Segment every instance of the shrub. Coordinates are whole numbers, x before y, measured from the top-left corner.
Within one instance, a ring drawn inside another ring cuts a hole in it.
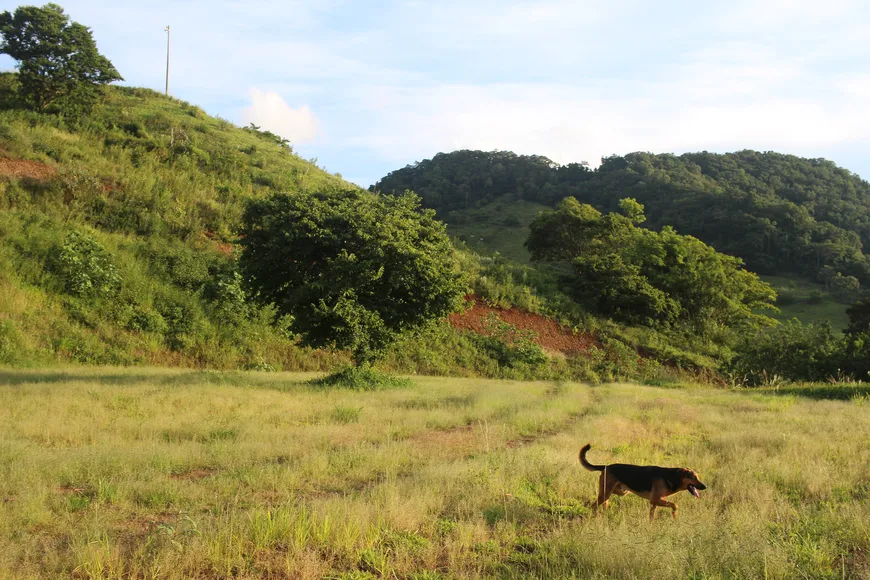
[[[15,362],[17,352],[20,346],[20,338],[16,329],[11,321],[4,320],[0,322],[0,363],[9,364]]]
[[[409,387],[413,384],[410,379],[402,378],[389,375],[376,370],[368,366],[350,366],[321,378],[312,380],[308,383],[315,387],[342,388],[363,391],[370,391]]]
[[[523,331],[512,325],[503,321],[492,312],[484,324],[488,335],[478,335],[474,340],[493,358],[503,367],[515,368],[521,366],[535,368],[544,365],[548,359],[541,347],[534,342],[536,335],[533,331]]]
[[[772,329],[747,336],[735,349],[735,355],[725,368],[726,373],[735,376],[745,377],[747,384],[755,386],[770,382],[776,377],[784,380],[799,381],[820,381],[837,374],[841,358],[841,343],[834,335],[831,327],[827,322],[820,325],[804,325],[794,320]]]
[[[206,294],[210,299],[219,323],[223,325],[237,325],[241,323],[249,316],[249,306],[247,302],[247,295],[242,285],[243,281],[242,276],[234,271],[226,275],[220,277],[209,285]]]
[[[67,237],[58,254],[55,265],[56,272],[63,281],[66,291],[71,294],[80,296],[101,295],[106,296],[115,293],[121,284],[121,278],[113,262],[111,254],[93,238],[86,234],[73,231]]]
[[[798,301],[795,295],[792,291],[786,290],[779,290],[776,300],[776,304],[778,307],[785,306],[789,306],[794,304]]]
[[[420,198],[410,194],[402,197],[378,196],[359,190],[330,190],[316,193],[280,194],[264,200],[251,200],[246,211],[241,268],[255,296],[262,302],[275,304],[281,314],[294,316],[291,325],[306,346],[336,348],[350,351],[356,364],[367,364],[382,357],[388,347],[402,336],[458,309],[466,287],[454,258],[454,252],[444,231],[445,226],[434,219],[434,211],[420,209]]]
[[[196,291],[212,280],[212,271],[217,268],[217,260],[211,255],[203,251],[195,251],[186,245],[161,240],[152,242],[148,246],[141,249],[140,254],[144,254],[150,262],[152,269],[164,279],[183,289]]]

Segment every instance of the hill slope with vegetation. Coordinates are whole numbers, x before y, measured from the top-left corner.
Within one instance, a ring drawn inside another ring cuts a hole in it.
[[[235,270],[234,243],[246,200],[267,195],[271,190],[300,191],[351,187],[293,154],[292,149],[274,135],[251,128],[241,129],[221,119],[209,117],[199,108],[143,89],[108,87],[91,114],[72,121],[11,106],[0,112],[0,284],[2,288],[3,337],[0,353],[5,360],[68,360],[103,363],[179,363],[211,365],[254,365],[268,357],[286,359],[289,342],[270,326],[268,310],[252,311]],[[15,74],[1,77],[6,91],[15,91]]]
[[[238,268],[239,240],[245,208],[251,200],[268,199],[277,192],[304,194],[354,191],[354,186],[298,157],[287,142],[255,127],[239,128],[194,106],[145,89],[105,86],[90,113],[73,118],[31,111],[17,102],[17,76],[0,75],[0,90],[4,95],[0,122],[0,364],[37,365],[56,363],[177,365],[230,369],[324,370],[349,361],[347,353],[303,348],[290,328],[291,319],[255,301]],[[640,349],[661,361],[680,360],[683,367],[714,367],[716,349],[706,351],[648,329],[629,329],[587,312],[559,289],[554,278],[526,267],[481,257],[466,248],[454,250],[471,293],[495,317],[471,325],[454,316],[455,328],[443,323],[411,336],[389,351],[384,366],[392,371],[524,378],[568,376],[594,379],[642,375],[654,378],[664,367],[654,360],[639,367],[635,352]],[[581,355],[544,357],[538,335],[501,320],[511,307],[556,321],[569,336],[574,328],[592,350]]]

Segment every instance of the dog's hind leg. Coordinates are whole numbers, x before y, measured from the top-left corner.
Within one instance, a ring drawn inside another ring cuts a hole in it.
[[[596,509],[602,505],[606,508],[608,507],[608,501],[615,489],[619,484],[619,482],[613,479],[606,477],[606,473],[602,473],[599,479],[599,488],[598,497],[596,505]]]

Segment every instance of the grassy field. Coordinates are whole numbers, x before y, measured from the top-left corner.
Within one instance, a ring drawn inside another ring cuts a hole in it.
[[[86,368],[65,370],[0,370],[0,577],[290,577],[307,578],[596,577],[657,578],[866,577],[870,572],[870,417],[867,388],[852,386],[756,393],[695,388],[669,389],[616,384],[591,387],[578,384],[418,378],[412,388],[372,393],[315,390],[303,382],[311,375]],[[700,500],[679,493],[680,517],[675,521],[664,511],[650,523],[646,502],[633,496],[616,499],[604,516],[591,513],[597,476],[578,467],[577,450],[592,441],[591,461],[686,465],[698,470],[709,487]]]
[[[826,291],[824,285],[795,277],[779,276],[759,276],[774,287],[780,296],[776,306],[780,309],[779,313],[769,315],[783,322],[796,318],[804,324],[819,324],[823,322],[829,322],[835,331],[843,331],[849,323],[846,311],[848,304],[836,300],[830,292]]]
[[[445,216],[449,234],[457,237],[478,253],[489,254],[495,251],[521,264],[528,264],[531,256],[523,244],[529,236],[529,226],[539,212],[552,208],[546,205],[514,199],[509,196],[504,196],[480,208],[464,210],[453,215]]]

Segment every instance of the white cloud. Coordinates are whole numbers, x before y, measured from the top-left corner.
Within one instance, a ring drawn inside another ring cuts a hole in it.
[[[369,132],[354,139],[352,144],[376,148],[382,156],[400,163],[460,148],[508,150],[545,155],[561,163],[584,160],[596,164],[602,155],[635,151],[679,152],[703,149],[718,151],[748,148],[798,153],[817,156],[826,148],[845,143],[861,141],[870,131],[870,114],[862,100],[844,97],[836,107],[805,98],[771,95],[747,85],[752,98],[740,102],[717,93],[714,98],[697,99],[708,79],[689,77],[667,82],[634,85],[633,91],[607,91],[621,96],[600,98],[601,82],[591,89],[568,85],[448,85],[415,89],[381,87],[369,109],[373,117]],[[735,75],[751,85],[758,71],[752,70]],[[769,81],[760,77],[758,84],[765,89]]]
[[[242,111],[241,116],[244,124],[253,123],[265,129],[275,133],[289,140],[294,144],[310,142],[318,135],[318,121],[314,114],[307,105],[296,108],[291,108],[278,93],[252,88],[249,93],[251,98],[251,105]]]
[[[163,89],[166,23],[172,26],[173,58],[170,93],[231,119],[262,126],[295,142],[331,168],[369,182],[410,161],[459,148],[497,149],[546,155],[560,162],[585,160],[595,164],[602,155],[640,150],[657,152],[697,150],[772,149],[812,156],[840,155],[857,161],[851,169],[867,169],[870,131],[870,77],[865,68],[870,59],[870,2],[858,0],[724,0],[702,3],[680,0],[655,4],[638,0],[400,0],[366,3],[343,0],[239,0],[131,3],[96,0],[64,0],[71,17],[93,28],[101,49],[131,84]]]

